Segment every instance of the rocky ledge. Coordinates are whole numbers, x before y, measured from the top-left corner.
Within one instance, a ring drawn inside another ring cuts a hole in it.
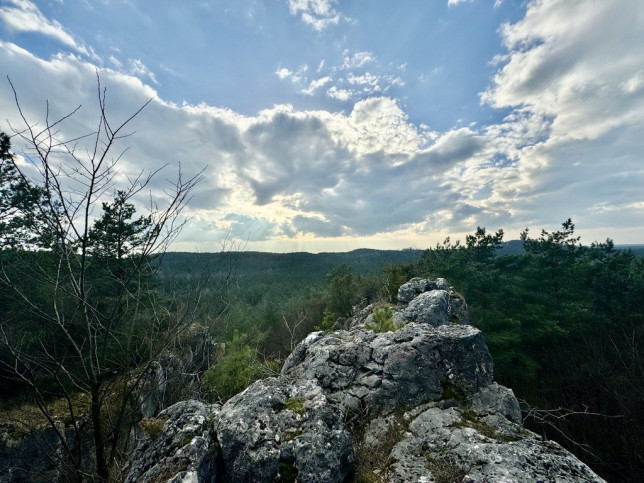
[[[398,290],[399,304],[389,309],[397,330],[378,333],[365,327],[373,327],[375,304],[357,312],[342,331],[312,333],[300,343],[285,363],[280,376],[258,381],[220,407],[187,400],[164,410],[156,420],[160,431],[144,433],[132,457],[128,481],[211,482],[267,482],[271,481],[332,482],[352,481],[369,482],[574,482],[603,481],[578,459],[555,443],[546,441],[522,427],[519,405],[511,390],[493,382],[493,364],[481,332],[468,324],[466,301],[444,280],[413,279]]]

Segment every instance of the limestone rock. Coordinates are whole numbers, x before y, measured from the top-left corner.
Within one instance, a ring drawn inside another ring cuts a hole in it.
[[[449,303],[449,293],[445,290],[432,290],[420,294],[414,298],[402,312],[402,316],[405,321],[422,323],[431,325],[435,327],[448,324],[450,322]]]
[[[474,394],[471,400],[471,408],[476,412],[482,414],[501,414],[511,421],[517,424],[522,424],[522,418],[519,404],[512,390],[496,383],[493,383]]]
[[[255,383],[226,403],[218,415],[217,432],[222,454],[225,481],[246,482],[293,481],[308,482],[342,482],[350,473],[354,459],[350,436],[343,423],[344,410],[331,402],[314,380],[299,381],[291,385],[276,378],[269,378]]]
[[[448,290],[449,285],[445,279],[439,278],[433,281],[431,280],[419,278],[412,278],[411,280],[401,286],[398,291],[397,300],[402,304],[407,304],[420,294],[432,290]]]
[[[407,431],[393,448],[389,457],[392,463],[385,469],[387,480],[393,482],[434,481],[493,482],[603,482],[600,478],[571,454],[553,442],[544,442],[540,437],[503,417],[483,416],[466,409],[454,407],[446,409],[430,407],[411,421]]]
[[[427,324],[411,323],[395,332],[378,333],[358,328],[348,331],[337,331],[324,337],[321,332],[312,334],[299,345],[283,366],[282,375],[295,380],[315,380],[328,393],[330,398],[348,408],[356,408],[361,405],[378,410],[388,410],[400,405],[412,405],[441,398],[443,384],[449,380],[466,394],[471,394],[492,383],[492,361],[480,331],[472,326],[456,325],[433,327]]]
[[[131,464],[125,481],[126,483],[168,481],[175,483],[192,481],[197,482],[211,482],[222,481],[217,478],[218,447],[211,431],[220,406],[207,404],[194,400],[188,400],[179,402],[162,411],[154,421],[163,428],[158,432],[150,430],[142,432],[140,440],[130,460]]]

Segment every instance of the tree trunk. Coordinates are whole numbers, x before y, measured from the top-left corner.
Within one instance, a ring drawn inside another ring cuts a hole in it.
[[[91,386],[91,414],[95,447],[96,467],[98,477],[100,481],[108,481],[109,475],[109,468],[105,459],[105,445],[101,416],[100,384],[96,383]]]

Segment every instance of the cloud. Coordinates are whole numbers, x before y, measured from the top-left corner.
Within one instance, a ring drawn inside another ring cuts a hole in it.
[[[299,232],[312,234],[316,236],[325,237],[337,237],[342,235],[343,233],[342,227],[321,219],[320,218],[297,215],[289,222]]]
[[[375,58],[373,53],[365,51],[359,51],[350,56],[345,56],[341,69],[354,69],[363,67],[366,64],[375,62]]]
[[[310,25],[313,29],[319,32],[332,25],[337,25],[343,16],[332,7],[338,0],[287,0],[290,12],[294,16],[300,15],[301,20],[306,24]]]
[[[294,74],[289,69],[285,68],[278,68],[275,74],[282,80],[286,79],[292,76]]]
[[[111,64],[118,70],[121,70],[123,66],[121,62],[115,57],[112,55],[110,55],[108,59]]]
[[[275,73],[281,81],[282,80],[290,79],[293,83],[297,83],[306,82],[307,78],[306,73],[308,70],[308,65],[304,64],[299,67],[296,71],[292,71],[286,68],[282,67],[278,68]]]
[[[625,123],[643,119],[644,93],[638,88],[643,81],[641,67],[644,63],[644,51],[632,47],[644,43],[644,18],[633,14],[641,4],[636,0],[582,2],[578,0],[563,1],[530,2],[525,18],[514,24],[505,24],[501,30],[503,41],[508,51],[505,63],[495,76],[493,86],[484,93],[482,99],[495,107],[523,107],[538,115],[552,116],[552,137],[567,139],[595,138]],[[595,36],[598,31],[603,33],[602,37]],[[576,19],[571,25],[569,18]]]
[[[306,94],[311,95],[319,88],[322,87],[327,84],[333,80],[332,77],[328,76],[324,76],[324,77],[311,81],[308,88],[303,90],[302,92]]]
[[[336,86],[333,86],[327,90],[326,94],[328,97],[342,101],[347,101],[354,95],[353,91],[346,89],[340,89]]]
[[[474,0],[448,0],[448,6],[453,6],[461,4],[476,1]],[[497,0],[498,3],[499,0]]]
[[[90,52],[83,46],[78,43],[56,20],[50,20],[45,17],[34,3],[28,0],[8,0],[4,6],[0,6],[0,19],[4,22],[8,29],[20,32],[36,32],[54,39],[82,54],[90,56]]]
[[[154,73],[139,59],[129,59],[129,70],[131,74],[140,78],[147,78],[155,84],[159,84]]]
[[[629,94],[633,94],[635,93],[644,87],[644,70],[640,70],[627,80],[621,83],[620,86],[625,93]]]
[[[298,86],[301,93],[314,96],[320,87],[329,86],[326,90],[320,90],[320,95],[343,102],[353,99],[363,99],[388,93],[393,87],[401,87],[405,86],[405,81],[397,74],[405,69],[405,65],[391,62],[383,66],[378,64],[376,57],[369,51],[357,51],[352,53],[348,50],[344,50],[342,63],[328,66],[324,60],[319,63],[315,73],[326,75],[310,80],[307,75],[308,65],[300,66],[295,72],[285,67],[279,67],[275,73],[281,80],[289,79]],[[365,66],[369,66],[376,70],[367,71]]]
[[[497,108],[511,109],[504,123],[486,128],[496,153],[506,153],[512,164],[501,169],[491,166],[472,167],[465,175],[488,179],[498,176],[499,181],[493,182],[493,194],[487,204],[533,221],[537,225],[545,223],[557,212],[562,220],[572,215],[581,227],[584,222],[598,226],[616,227],[633,223],[644,224],[644,214],[637,203],[642,200],[641,187],[644,183],[644,172],[638,155],[644,146],[635,133],[644,131],[644,78],[641,68],[644,63],[644,53],[638,46],[644,43],[644,17],[632,14],[641,8],[636,0],[610,1],[548,1],[529,3],[525,17],[516,23],[504,25],[500,32],[508,54],[497,59],[499,66],[491,87],[481,95],[482,102]],[[618,216],[598,218],[591,207],[613,205],[631,207]]]
[[[355,75],[351,73],[346,77],[346,82],[351,85],[360,87],[361,92],[365,95],[370,95],[378,93],[386,93],[392,86],[404,86],[405,82],[400,77],[396,77],[389,75],[375,75],[369,72],[367,72],[361,75]]]
[[[216,225],[220,230],[227,229],[231,238],[245,240],[253,242],[269,240],[280,233],[280,229],[277,223],[267,218],[244,215],[233,213],[225,216],[222,223]]]
[[[187,210],[195,222],[187,224],[183,238],[216,249],[217,237],[232,236],[261,248],[296,247],[296,243],[321,237],[341,243],[409,244],[410,239],[426,247],[438,238],[472,232],[478,224],[491,230],[503,227],[511,238],[526,226],[550,228],[571,216],[579,227],[592,227],[595,239],[603,239],[614,231],[644,226],[643,170],[640,153],[644,151],[644,79],[642,74],[644,33],[643,19],[633,14],[637,2],[583,2],[546,0],[528,3],[525,17],[500,29],[506,53],[497,59],[489,88],[481,94],[482,110],[500,109],[505,118],[490,125],[455,126],[436,132],[409,117],[404,102],[385,90],[399,71],[382,71],[377,59],[358,68],[342,70],[346,53],[334,64],[327,60],[313,76],[306,65],[279,67],[274,74],[301,91],[337,99],[344,110],[335,112],[278,105],[250,115],[207,105],[173,104],[160,98],[141,63],[139,76],[99,67],[102,85],[107,87],[109,117],[124,120],[150,97],[153,101],[130,126],[136,134],[121,141],[116,151],[131,147],[123,154],[117,181],[171,163],[149,186],[154,200],[162,202],[166,179],[173,180],[179,161],[186,174],[204,170],[205,181],[196,190]],[[42,123],[48,98],[51,119],[64,115],[81,103],[83,109],[61,127],[60,136],[69,138],[97,124],[95,66],[78,56],[60,54],[46,61],[9,42],[0,42],[0,64],[16,84],[26,117]],[[17,128],[21,125],[7,85],[0,84],[0,110]]]

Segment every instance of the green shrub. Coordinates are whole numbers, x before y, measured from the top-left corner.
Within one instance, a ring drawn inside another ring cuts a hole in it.
[[[336,321],[338,318],[336,314],[332,312],[327,308],[325,308],[323,314],[323,320],[319,326],[315,326],[315,330],[321,330],[325,332],[323,333],[328,333],[332,331]]]
[[[395,331],[403,327],[404,324],[400,323],[394,323],[392,318],[393,316],[392,312],[389,306],[382,306],[374,308],[373,317],[373,321],[365,323],[365,328],[379,333]]]
[[[232,341],[226,344],[225,352],[221,359],[203,373],[202,388],[210,399],[220,399],[224,401],[240,392],[253,382],[261,377],[262,373],[261,366],[257,359],[257,351],[246,344],[246,337],[235,334]]]

